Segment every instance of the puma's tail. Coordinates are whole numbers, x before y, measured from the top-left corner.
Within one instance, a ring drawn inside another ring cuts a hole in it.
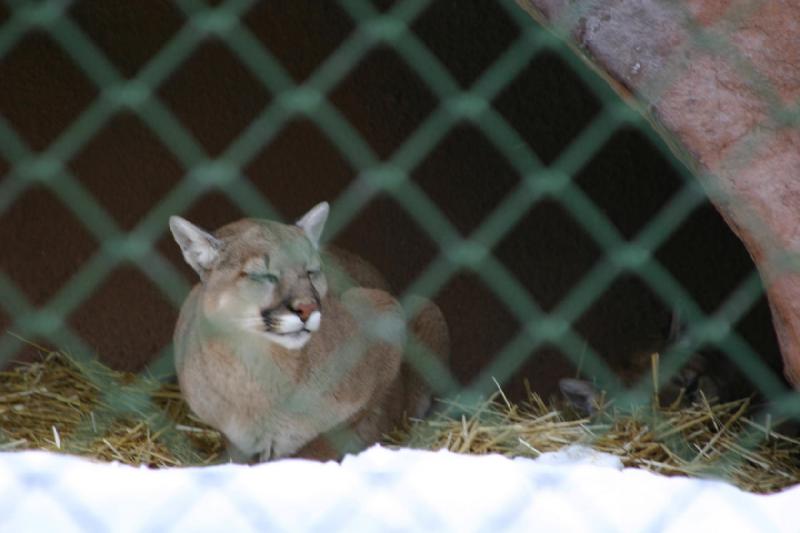
[[[406,395],[406,413],[408,417],[418,418],[422,417],[429,411],[431,404],[432,389],[430,380],[435,377],[430,374],[423,375],[419,371],[434,362],[447,368],[449,363],[450,341],[447,324],[441,311],[433,302],[421,297],[413,297],[411,307],[417,310],[416,314],[409,317],[408,328],[408,338],[405,356],[402,369]]]

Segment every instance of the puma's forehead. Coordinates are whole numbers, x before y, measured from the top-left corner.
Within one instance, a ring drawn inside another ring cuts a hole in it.
[[[223,243],[222,256],[219,268],[243,268],[254,262],[263,264],[266,257],[271,264],[279,263],[283,264],[302,263],[316,257],[316,251],[300,228],[267,220],[251,219],[244,219],[224,226],[217,230],[214,235]]]

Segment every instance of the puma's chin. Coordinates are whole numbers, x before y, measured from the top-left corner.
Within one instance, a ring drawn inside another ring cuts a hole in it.
[[[307,344],[310,339],[312,332],[304,329],[296,332],[279,334],[270,332],[263,332],[263,335],[272,342],[290,350],[298,350],[303,348]]]

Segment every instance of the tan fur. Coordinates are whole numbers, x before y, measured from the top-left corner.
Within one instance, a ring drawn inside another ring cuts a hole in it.
[[[220,255],[209,268],[197,268],[202,280],[185,300],[175,331],[176,368],[181,389],[188,404],[202,420],[221,431],[228,441],[231,458],[237,461],[264,460],[298,454],[305,457],[332,458],[375,442],[406,415],[421,416],[430,404],[430,387],[402,361],[407,342],[406,317],[398,302],[386,290],[386,283],[375,269],[353,254],[332,248],[322,252],[322,275],[306,275],[308,267],[321,258],[299,227],[247,219],[222,227],[213,236]],[[311,332],[305,346],[291,350],[254,331],[238,329],[227,322],[226,309],[251,309],[240,303],[259,296],[258,291],[266,293],[263,307],[276,308],[283,302],[312,302],[318,297],[321,317],[318,330]],[[436,305],[420,299],[420,312],[409,322],[411,334],[446,363],[449,345],[446,323]],[[280,283],[259,285],[241,274],[246,265],[259,264],[266,255],[270,268],[282,271]]]

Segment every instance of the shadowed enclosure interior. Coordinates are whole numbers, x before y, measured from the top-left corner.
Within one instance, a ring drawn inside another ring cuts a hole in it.
[[[158,375],[170,372],[170,341],[179,303],[196,280],[167,231],[166,217],[176,213],[210,230],[244,216],[292,220],[321,200],[332,201],[331,240],[376,265],[400,295],[411,289],[435,299],[448,321],[452,342],[451,371],[460,384],[491,393],[496,375],[510,397],[522,397],[524,380],[544,396],[555,394],[559,378],[575,375],[584,355],[594,353],[619,374],[649,374],[649,368],[631,367],[637,356],[664,349],[675,305],[640,272],[654,259],[711,316],[743,285],[750,292],[732,327],[780,380],[781,362],[766,303],[750,258],[685,170],[643,119],[623,108],[615,94],[581,62],[511,2],[436,0],[432,2],[280,0],[224,3],[216,13],[202,2],[141,1],[133,11],[124,2],[70,2],[64,16],[0,3],[0,240],[7,244],[0,258],[0,328],[74,352],[88,351],[115,368],[141,372],[150,362]],[[607,246],[610,227],[625,241],[635,241],[660,217],[662,237],[643,261],[619,259]],[[5,334],[0,343],[3,361],[28,358],[36,350]],[[555,321],[540,331],[532,323],[540,311],[555,312]],[[578,336],[560,335],[563,318]],[[709,346],[728,367],[736,368],[717,347]],[[747,396],[754,386],[743,379],[741,393]]]

